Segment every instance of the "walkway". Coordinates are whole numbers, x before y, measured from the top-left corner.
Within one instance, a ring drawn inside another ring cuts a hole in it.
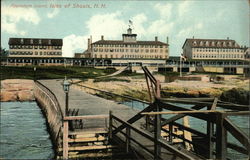
[[[95,96],[91,95],[79,90],[75,89],[71,87],[69,93],[69,108],[72,109],[79,109],[79,115],[98,115],[109,114],[110,109],[111,110],[113,115],[114,115],[125,121],[126,121],[131,118],[137,113],[139,112],[139,110],[133,109],[130,107],[108,100]],[[39,80],[39,81],[51,90],[56,96],[59,102],[63,112],[65,112],[65,94],[63,90],[62,84],[63,80]],[[132,132],[131,134],[134,139],[138,139],[145,147],[146,145],[148,149],[153,150],[153,145],[152,141],[148,141],[148,140],[139,136],[139,138],[137,133]],[[179,159],[177,156],[172,153],[164,149],[163,148],[162,153],[163,159]],[[145,124],[145,120],[141,118],[141,120],[135,122],[136,127],[141,128],[142,124]],[[104,123],[102,122],[97,121],[96,120],[95,125],[99,125],[96,123]],[[138,149],[138,147],[137,147],[133,149]],[[144,154],[144,156],[148,156],[146,155]]]

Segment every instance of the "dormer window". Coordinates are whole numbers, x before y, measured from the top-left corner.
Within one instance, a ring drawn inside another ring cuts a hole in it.
[[[49,40],[48,43],[49,44],[51,45],[51,40]]]
[[[226,42],[224,40],[223,44],[224,48],[226,46]]]
[[[33,44],[33,39],[32,40],[31,38],[30,43]]]
[[[220,47],[221,45],[221,43],[219,42],[217,42],[217,47]]]
[[[207,40],[206,42],[206,46],[209,46],[209,42]]]
[[[232,46],[232,42],[230,42],[227,44],[231,47]]]
[[[24,43],[24,39],[21,39],[21,44],[23,44]]]
[[[200,46],[203,46],[203,41],[200,41]]]
[[[193,45],[196,46],[197,44],[196,40],[195,42],[194,40]]]
[[[211,44],[213,45],[211,46],[215,46],[215,42],[213,40]]]
[[[40,38],[39,40],[39,44],[42,44],[42,40]]]

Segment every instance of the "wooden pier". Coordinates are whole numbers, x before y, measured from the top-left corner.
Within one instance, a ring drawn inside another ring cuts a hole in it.
[[[249,157],[250,145],[250,141],[249,136],[233,123],[228,117],[231,116],[249,116],[249,106],[238,105],[222,102],[217,99],[206,98],[190,99],[165,99],[161,98],[161,91],[160,84],[147,69],[146,67],[141,67],[144,71],[149,94],[151,98],[149,102],[145,102],[146,106],[143,110],[133,109],[127,106],[95,96],[91,95],[79,90],[71,88],[69,95],[69,109],[74,111],[72,115],[65,115],[65,96],[61,84],[63,80],[41,80],[37,82],[47,87],[49,91],[54,93],[64,115],[62,119],[63,125],[63,147],[58,149],[58,153],[63,153],[58,157],[65,159],[71,158],[112,157],[115,159],[115,154],[111,150],[119,151],[120,157],[125,156],[134,156],[130,159],[225,159],[229,158],[227,152],[227,147]],[[183,119],[187,117],[192,117],[206,122],[206,133],[200,131],[185,123],[181,124],[176,120]],[[228,132],[241,144],[239,145],[229,142],[227,138]],[[191,108],[185,108],[172,104],[174,103],[194,104]],[[105,93],[109,95],[121,96],[85,86],[80,86],[82,87]],[[176,137],[184,142],[183,145],[175,145],[174,140]],[[174,127],[186,134],[176,134]],[[174,114],[169,118],[164,118],[164,114]],[[136,101],[136,99],[124,95],[123,98],[130,98]],[[220,111],[217,107],[228,109]]]

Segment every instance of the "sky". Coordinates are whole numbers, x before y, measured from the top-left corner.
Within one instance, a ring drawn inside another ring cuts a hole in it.
[[[192,38],[225,39],[228,37],[236,41],[240,45],[249,47],[249,0],[167,0],[163,1],[151,0],[132,0],[128,1],[122,0],[101,0],[97,1],[93,0],[1,0],[1,47],[8,49],[8,41],[10,37],[25,38],[58,38],[63,39],[63,57],[73,57],[75,52],[82,53],[87,47],[87,40],[91,35],[94,42],[100,40],[102,34],[105,40],[122,40],[122,34],[127,32],[129,20],[133,21],[132,32],[137,34],[137,40],[153,40],[157,35],[159,41],[166,42],[167,37],[169,37],[169,44],[170,56],[177,56],[181,54],[182,50],[182,46],[187,38]]]

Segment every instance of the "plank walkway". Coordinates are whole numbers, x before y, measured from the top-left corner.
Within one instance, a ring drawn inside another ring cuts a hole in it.
[[[69,93],[69,109],[79,109],[79,115],[98,115],[109,114],[110,109],[111,110],[113,114],[121,119],[126,121],[132,117],[137,113],[140,111],[132,108],[125,105],[119,104],[115,102],[91,95],[82,91],[75,89],[71,87]],[[63,90],[62,84],[63,80],[39,80],[42,84],[49,88],[56,96],[59,102],[62,109],[63,113],[65,112],[65,94]],[[144,146],[148,146],[149,150],[153,150],[153,143],[147,139],[143,137],[138,135],[137,133],[131,132],[132,137],[135,139],[139,140]],[[162,155],[163,159],[180,159],[175,155],[164,149],[163,151],[162,149]],[[95,120],[95,122],[90,123],[89,126],[92,127],[92,125],[103,125],[103,120],[97,121],[99,120]],[[142,128],[141,127],[145,121],[142,119],[133,124],[135,124],[138,128]]]

